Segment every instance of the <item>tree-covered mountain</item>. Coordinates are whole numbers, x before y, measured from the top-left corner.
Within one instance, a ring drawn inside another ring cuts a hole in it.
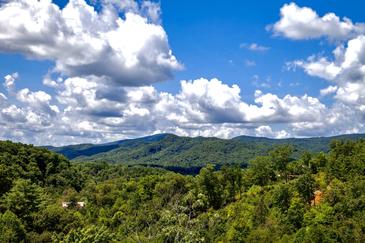
[[[77,163],[68,161],[65,157],[41,148],[10,142],[0,142],[0,242],[204,242],[365,242],[365,140],[354,141],[331,141],[329,153],[304,153],[296,160],[293,145],[279,145],[272,149],[264,156],[258,156],[251,160],[248,167],[244,169],[237,166],[223,166],[217,172],[212,165],[207,165],[195,176],[186,176],[161,169],[96,162]]]
[[[111,150],[122,147],[127,148],[134,148],[157,141],[159,141],[169,135],[167,134],[157,134],[159,135],[154,135],[135,139],[131,139],[121,140],[113,142],[101,144],[84,144],[70,145],[61,147],[45,146],[44,147],[50,150],[61,154],[65,156],[69,159],[73,159],[82,156],[90,156],[101,153],[110,151]]]
[[[181,137],[170,134],[160,134],[141,138],[117,141],[112,143],[102,144],[97,145],[89,144],[74,145],[62,147],[47,147],[51,150],[64,155],[70,159],[74,159],[78,161],[103,161],[113,163],[136,164],[167,166],[178,166],[182,167],[203,166],[209,163],[221,165],[224,164],[237,164],[244,165],[251,159],[259,155],[266,155],[269,150],[274,146],[282,144],[290,144],[294,146],[295,151],[294,156],[298,158],[303,151],[318,152],[322,151],[325,152],[329,150],[329,144],[331,140],[335,139],[356,140],[361,138],[365,138],[365,134],[356,134],[331,137],[305,138],[273,139],[261,137],[240,136],[232,139],[226,139],[197,137],[193,138],[189,137]]]

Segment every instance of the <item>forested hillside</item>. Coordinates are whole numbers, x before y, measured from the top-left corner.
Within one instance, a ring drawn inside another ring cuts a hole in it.
[[[52,150],[64,155],[70,159],[74,159],[78,161],[101,161],[113,163],[120,163],[132,165],[138,164],[143,165],[174,166],[183,167],[204,166],[210,163],[219,165],[228,164],[232,164],[245,165],[250,160],[259,155],[265,155],[273,146],[283,144],[292,144],[294,147],[294,157],[298,158],[302,152],[306,151],[315,152],[328,152],[330,141],[334,139],[349,140],[353,140],[365,138],[364,134],[345,135],[334,137],[304,138],[272,139],[261,137],[254,137],[242,136],[231,139],[208,138],[200,137],[193,138],[187,137],[181,137],[170,134],[159,134],[142,138],[118,141],[111,143],[95,145],[89,144],[74,145],[62,147],[47,147]]]
[[[248,168],[244,169],[236,166],[223,166],[219,171],[215,171],[212,165],[208,165],[196,176],[186,176],[158,169],[97,162],[71,163],[65,158],[47,150],[9,142],[0,142],[0,242],[182,242],[365,242],[365,140],[360,141],[332,142],[328,153],[302,153],[297,160],[293,156],[293,145],[281,145],[272,149],[264,156],[258,156],[250,161]]]

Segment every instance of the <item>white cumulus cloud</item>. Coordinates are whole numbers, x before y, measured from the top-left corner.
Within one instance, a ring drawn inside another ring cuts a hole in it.
[[[331,94],[336,93],[336,92],[338,88],[337,86],[333,86],[331,85],[326,88],[320,90],[320,94],[323,96],[325,96]]]
[[[3,4],[0,8],[0,51],[21,53],[30,58],[51,60],[55,62],[55,71],[68,76],[94,76],[103,77],[122,86],[138,86],[171,79],[175,70],[179,70],[181,66],[173,54],[169,46],[167,35],[162,26],[151,22],[145,17],[135,12],[126,12],[124,18],[119,17],[118,12],[111,4],[104,4],[102,10],[98,12],[83,0],[70,0],[62,10],[49,0],[17,0]],[[158,6],[151,4],[145,8],[158,19]]]
[[[319,77],[329,81],[334,84],[326,89],[321,91],[322,95],[333,93],[335,93],[335,97],[338,101],[355,106],[354,107],[364,111],[365,105],[365,36],[361,35],[355,38],[350,39],[345,47],[341,45],[336,48],[333,52],[333,58],[324,57],[318,58],[309,57],[306,61],[295,61],[294,64],[300,67],[309,75]]]
[[[347,39],[365,32],[365,25],[361,23],[352,23],[351,19],[345,18],[341,19],[333,13],[328,13],[321,17],[313,9],[306,7],[300,7],[294,3],[290,3],[283,6],[280,11],[280,20],[271,26],[270,29],[277,35],[281,35],[288,38],[297,40],[306,39],[311,39],[325,37],[335,40],[340,40]]]
[[[17,80],[19,76],[17,72],[14,72],[16,73],[6,75],[4,78],[4,82],[3,84],[5,88],[9,91],[10,91],[15,88],[15,84],[16,78]]]

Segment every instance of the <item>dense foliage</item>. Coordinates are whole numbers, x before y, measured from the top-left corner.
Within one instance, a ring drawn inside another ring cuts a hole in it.
[[[298,158],[303,151],[309,151],[313,152],[328,151],[331,138],[324,137],[316,138],[300,138],[278,139],[272,139],[261,137],[256,137],[242,136],[231,139],[208,138],[202,137],[181,137],[170,134],[159,134],[141,138],[117,141],[112,143],[94,145],[92,144],[84,144],[61,147],[48,147],[49,149],[62,154],[70,159],[74,159],[78,161],[100,161],[112,163],[122,163],[132,165],[147,165],[185,167],[189,167],[194,166],[199,167],[204,166],[209,163],[222,165],[225,164],[238,164],[242,166],[248,163],[248,161],[259,155],[265,155],[272,146],[283,144],[290,144],[294,146],[294,157]],[[354,134],[335,137],[340,139],[353,140],[361,138],[365,138],[365,134]]]
[[[9,142],[0,142],[0,242],[182,242],[365,242],[365,140],[355,141],[333,141],[329,153],[304,153],[297,159],[293,159],[294,148],[290,145],[277,146],[264,155],[252,159],[246,169],[235,166],[223,166],[217,172],[213,164],[205,166],[196,177],[178,174],[161,169],[97,162],[71,163],[63,157],[47,150]],[[85,207],[78,207],[76,202],[86,202]],[[67,208],[62,208],[62,202],[71,202]]]

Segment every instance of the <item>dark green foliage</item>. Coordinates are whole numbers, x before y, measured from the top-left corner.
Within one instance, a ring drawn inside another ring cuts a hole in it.
[[[286,218],[289,228],[293,231],[302,227],[303,223],[303,219],[305,210],[305,205],[302,200],[301,201],[298,197],[294,197],[291,201],[287,213],[287,218]]]
[[[8,210],[3,214],[0,214],[0,242],[20,242],[24,241],[26,236],[26,232],[24,226],[19,218],[12,212]]]
[[[43,197],[42,199],[43,193],[42,188],[35,184],[34,184],[29,180],[19,179],[14,182],[11,190],[5,194],[2,198],[2,203],[1,207],[11,211],[23,220],[28,225],[32,224],[32,219],[33,213],[37,212],[42,206],[43,202]]]
[[[5,142],[0,142],[0,182],[1,186],[0,191],[0,196],[9,191],[13,184],[18,178],[30,180],[33,183],[41,186],[63,188],[69,186],[81,187],[82,177],[77,170],[71,166],[71,163],[64,157],[49,151],[49,150],[37,148],[31,145],[26,145],[18,144],[7,141]]]
[[[217,173],[214,173],[214,168],[212,165],[208,165],[208,166],[202,169],[197,177],[198,183],[198,188],[200,188],[202,193],[207,197],[208,202],[209,206],[210,206],[216,209],[220,208],[223,203],[223,186],[219,181]]]
[[[285,213],[289,209],[291,201],[292,195],[290,185],[286,184],[279,184],[274,188],[272,198],[272,202],[274,206],[279,208],[281,211]]]
[[[365,242],[365,141],[355,141],[333,142],[328,153],[304,153],[298,157],[293,147],[286,145],[274,146],[270,152],[266,147],[266,155],[253,158],[247,168],[228,164],[223,158],[235,152],[235,156],[246,153],[245,147],[241,152],[238,147],[229,149],[221,155],[219,150],[208,158],[217,163],[218,153],[224,165],[218,170],[214,164],[208,164],[195,176],[177,174],[163,169],[101,162],[87,162],[71,163],[63,157],[47,150],[9,142],[0,142],[0,242]],[[180,151],[192,145],[189,139],[181,142],[180,138],[165,136],[147,139],[140,149],[132,140],[127,142],[135,150],[139,149],[152,154],[165,153],[170,158],[177,158],[182,155],[178,153],[173,156],[173,150]],[[220,140],[213,139],[204,144],[202,139],[200,149],[210,148],[199,152],[190,147],[186,158],[181,157],[181,161],[193,161],[192,157],[199,159],[220,146]],[[155,144],[170,139],[167,152]],[[86,202],[86,207],[78,207],[78,202]],[[67,208],[62,208],[62,202],[70,202]]]
[[[274,164],[271,158],[267,156],[260,156],[250,161],[249,172],[251,172],[249,175],[250,179],[251,179],[253,184],[259,185],[263,186],[268,184],[272,181],[275,180],[275,175]]]
[[[64,243],[71,243],[78,242],[82,243],[93,242],[109,242],[115,240],[115,236],[114,235],[109,229],[104,226],[100,227],[93,226],[89,226],[81,229],[73,229],[59,242]],[[54,240],[60,240],[55,237],[54,236]]]
[[[315,188],[316,187],[315,182],[311,174],[305,174],[299,176],[296,182],[296,188],[299,194],[303,199],[305,201],[309,203],[311,199],[313,199]]]
[[[272,162],[275,169],[279,172],[278,176],[284,178],[287,182],[288,178],[288,165],[291,160],[292,162],[292,155],[294,151],[294,147],[291,145],[281,145],[270,151],[270,158]]]

